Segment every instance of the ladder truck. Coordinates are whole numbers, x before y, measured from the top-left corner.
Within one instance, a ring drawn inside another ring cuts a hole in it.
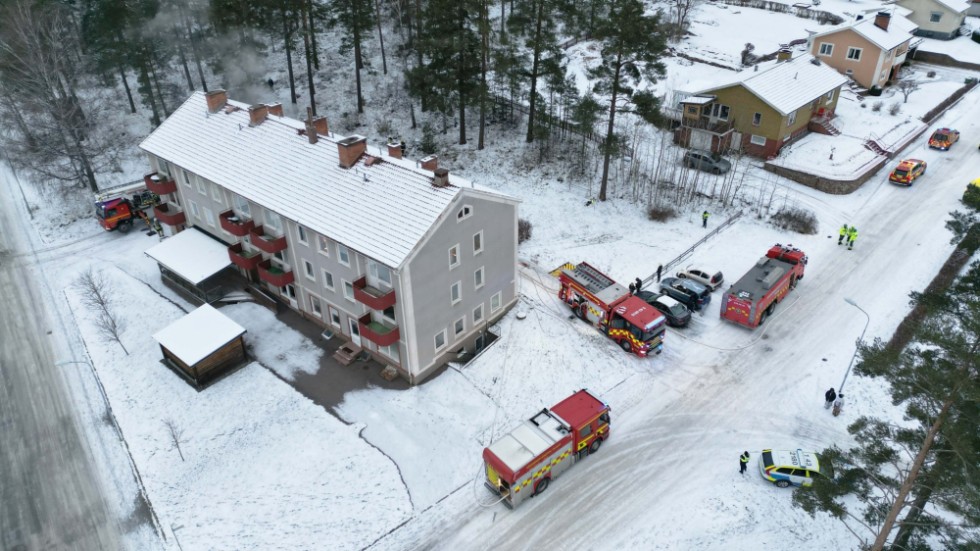
[[[159,232],[151,222],[145,211],[160,202],[160,196],[146,189],[146,184],[141,181],[98,191],[95,198],[95,212],[101,227],[106,231],[118,230],[122,233],[128,233],[136,219],[142,220],[148,228]]]

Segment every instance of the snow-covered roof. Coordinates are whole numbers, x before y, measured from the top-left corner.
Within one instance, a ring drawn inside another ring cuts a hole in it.
[[[145,254],[178,275],[195,285],[220,271],[231,264],[228,252],[227,246],[195,228],[188,228],[147,250]]]
[[[752,69],[741,71],[732,76],[727,76],[711,88],[695,92],[700,95],[737,84],[740,84],[783,115],[787,115],[816,98],[846,83],[847,79],[836,71],[822,63],[814,63],[814,57],[809,54],[800,54],[787,61],[773,61],[758,65],[759,70]]]
[[[912,38],[912,33],[918,28],[916,24],[901,15],[891,14],[887,30],[881,28],[875,24],[873,14],[862,20],[837,26],[832,29],[815,34],[812,38],[822,37],[850,29],[882,49],[887,51],[897,47]]]
[[[364,155],[350,170],[339,167],[338,136],[320,136],[317,144],[310,144],[306,136],[300,133],[305,127],[303,122],[273,115],[257,126],[249,126],[248,105],[232,101],[226,103],[239,109],[223,109],[209,116],[205,94],[196,92],[140,145],[143,150],[176,164],[310,229],[389,266],[400,266],[458,195],[465,193],[484,194],[516,202],[514,198],[473,184],[451,175],[449,187],[434,187],[432,172],[418,168],[416,162],[387,156],[379,149],[369,145],[366,153],[384,161],[366,166]]]
[[[707,104],[712,102],[717,98],[714,96],[690,96],[678,102],[684,104]]]
[[[934,0],[939,4],[943,5],[951,10],[956,13],[962,13],[966,11],[970,6],[970,2],[963,0]]]
[[[194,365],[225,345],[245,333],[245,329],[210,305],[205,304],[153,335],[155,340],[187,365]]]

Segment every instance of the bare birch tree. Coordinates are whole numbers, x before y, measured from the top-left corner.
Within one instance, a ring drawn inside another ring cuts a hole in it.
[[[129,353],[121,339],[121,335],[125,327],[124,321],[118,319],[113,310],[113,287],[102,271],[93,271],[90,267],[77,278],[76,285],[82,293],[82,303],[96,314],[96,325],[102,338],[107,342],[114,341],[118,343],[128,357]]]

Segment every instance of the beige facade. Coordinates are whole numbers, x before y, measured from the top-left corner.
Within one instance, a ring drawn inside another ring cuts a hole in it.
[[[900,66],[905,60],[912,36],[895,48],[885,50],[850,28],[846,28],[826,35],[817,35],[810,38],[809,52],[815,57],[841,73],[851,77],[860,85],[866,88],[881,87],[897,76]]]
[[[899,0],[897,4],[912,11],[908,18],[920,27],[914,34],[920,36],[948,40],[958,36],[960,27],[964,24],[966,12],[969,6],[966,1],[959,2],[953,1],[943,2],[936,0]]]

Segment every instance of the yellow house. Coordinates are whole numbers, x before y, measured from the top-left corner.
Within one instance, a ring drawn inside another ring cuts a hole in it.
[[[808,39],[808,51],[818,59],[848,76],[864,88],[881,87],[898,76],[898,72],[908,53],[916,25],[901,15],[881,11],[876,14],[873,20],[862,16],[856,21],[822,32],[811,34]]]
[[[680,101],[682,111],[681,124],[675,131],[675,141],[683,146],[718,151],[740,148],[747,154],[764,158],[775,156],[784,144],[810,131],[832,134],[838,133],[829,122],[835,111],[841,86],[846,83],[846,78],[807,53],[793,58],[790,51],[782,50],[775,61],[757,65]]]

